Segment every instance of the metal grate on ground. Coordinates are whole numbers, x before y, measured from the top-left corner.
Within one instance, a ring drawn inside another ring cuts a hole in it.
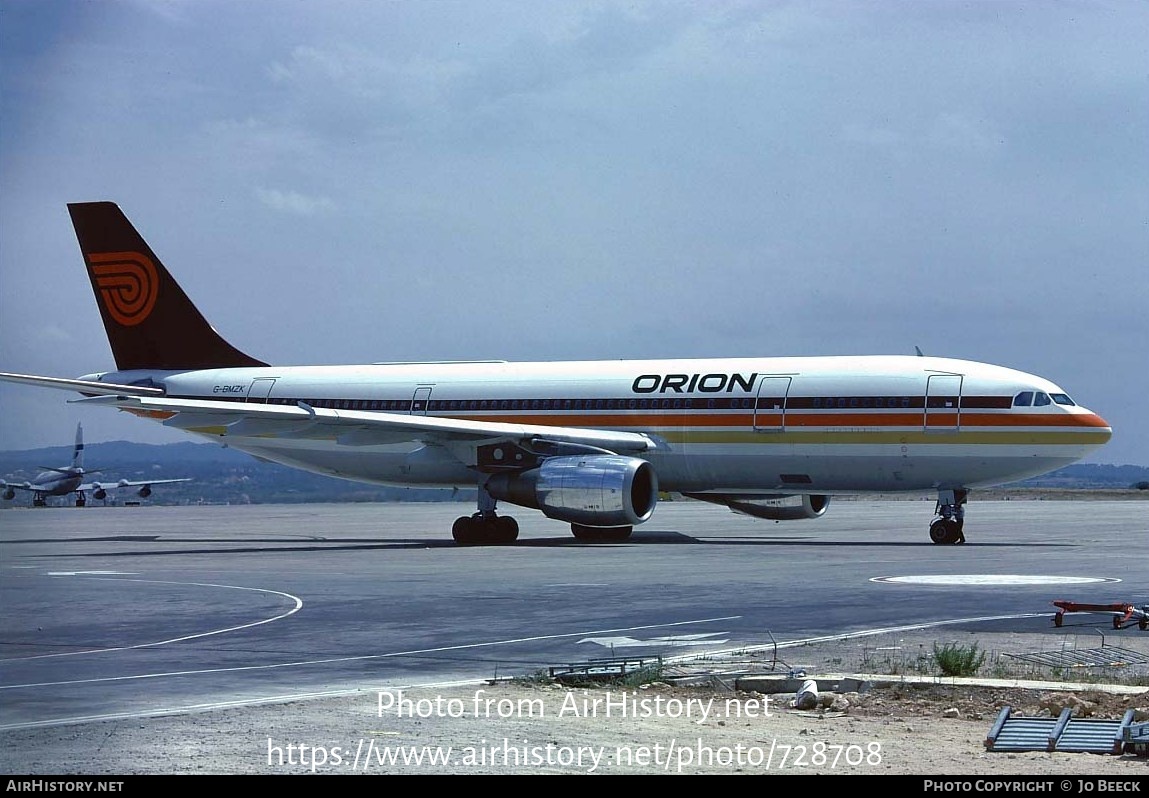
[[[1149,757],[1149,722],[1143,722],[1130,725],[1124,730],[1125,752],[1134,754],[1143,757]]]
[[[1134,711],[1129,709],[1120,720],[1112,720],[1073,718],[1071,710],[1067,708],[1056,718],[1017,717],[1012,714],[1012,708],[1007,706],[1002,709],[985,741],[986,750],[998,752],[1042,751],[1053,752],[1076,752],[1121,755],[1126,747],[1127,730],[1132,726]]]
[[[1115,646],[1103,646],[1098,648],[1086,649],[1067,649],[1019,654],[1005,652],[1003,656],[1034,664],[1042,665],[1053,668],[1112,668],[1136,666],[1149,666],[1149,655],[1138,651]]]
[[[632,658],[589,660],[583,663],[553,666],[547,669],[551,678],[561,683],[582,682],[614,682],[643,671],[662,668],[662,657],[653,658]]]

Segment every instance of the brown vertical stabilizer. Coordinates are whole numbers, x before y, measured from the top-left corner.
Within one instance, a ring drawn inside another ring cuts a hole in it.
[[[196,369],[266,365],[232,346],[211,327],[116,204],[110,202],[70,203],[68,207],[118,370],[151,369]]]

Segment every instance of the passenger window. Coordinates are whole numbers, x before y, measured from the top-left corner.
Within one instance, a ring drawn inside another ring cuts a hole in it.
[[[1049,396],[1043,392],[1036,392],[1034,404],[1036,406],[1044,406],[1049,405],[1051,401]]]
[[[1032,405],[1033,399],[1033,392],[1022,392],[1016,395],[1013,402],[1013,406],[1018,407],[1027,407]]]

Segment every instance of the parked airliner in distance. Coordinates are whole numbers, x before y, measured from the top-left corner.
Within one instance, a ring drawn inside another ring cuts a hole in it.
[[[66,467],[40,466],[44,470],[31,481],[11,482],[0,480],[0,495],[5,500],[13,500],[18,490],[32,493],[32,506],[41,507],[47,506],[47,497],[76,494],[75,505],[80,508],[86,505],[89,492],[95,500],[106,500],[109,490],[131,488],[142,498],[150,496],[154,485],[191,481],[190,478],[183,478],[137,481],[128,480],[84,482],[84,476],[100,472],[96,470],[84,471],[84,449],[82,425],[78,422],[71,465]]]
[[[498,501],[535,509],[570,525],[576,539],[622,540],[653,514],[661,492],[680,494],[764,519],[784,520],[822,517],[835,494],[936,490],[938,501],[929,536],[939,545],[964,542],[964,507],[969,490],[1042,474],[1078,460],[1110,440],[1110,426],[1047,379],[1008,368],[972,361],[920,356],[866,356],[507,363],[501,361],[373,364],[340,366],[271,366],[240,351],[213,330],[115,203],[97,202],[68,205],[117,368],[72,379],[16,374],[0,375],[10,381],[80,392],[84,403],[118,408],[282,464],[353,480],[385,484],[478,487],[478,511],[455,521],[451,534],[459,544],[507,543],[518,538],[518,522],[495,511]]]

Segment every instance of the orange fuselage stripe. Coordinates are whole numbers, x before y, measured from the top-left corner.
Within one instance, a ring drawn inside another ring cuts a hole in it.
[[[752,428],[755,424],[754,412],[705,413],[669,410],[658,414],[607,411],[597,414],[553,412],[545,414],[511,415],[511,411],[491,411],[484,414],[450,415],[463,420],[493,421],[534,425],[655,429],[668,427],[713,428]],[[804,413],[800,411],[788,411],[785,416],[785,427],[848,428],[923,428],[925,417],[922,411],[907,413]],[[1073,414],[1059,415],[965,412],[960,414],[960,426],[964,429],[980,427],[1001,428],[1059,427],[1067,429],[1106,428],[1109,424],[1094,414]],[[928,415],[930,426],[957,426],[959,422],[957,413],[932,410]],[[756,424],[761,427],[780,426],[781,414],[776,412],[759,412]]]

